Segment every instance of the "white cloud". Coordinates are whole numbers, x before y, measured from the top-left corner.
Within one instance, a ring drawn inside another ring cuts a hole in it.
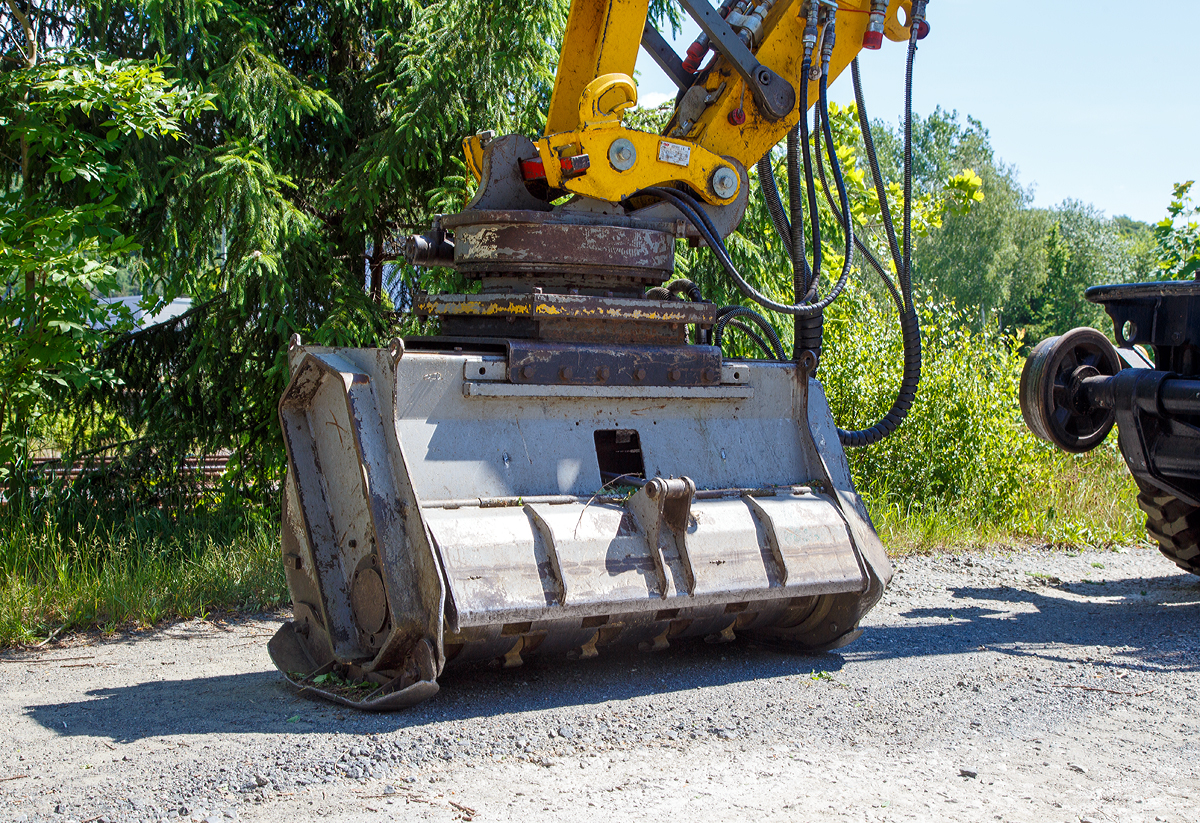
[[[656,108],[668,100],[674,99],[674,95],[660,92],[649,92],[639,95],[638,103],[638,107],[651,109]]]

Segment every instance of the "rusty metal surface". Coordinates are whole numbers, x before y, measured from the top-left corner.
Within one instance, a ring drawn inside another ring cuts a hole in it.
[[[590,269],[581,273],[558,271],[552,273],[504,272],[483,272],[476,275],[483,294],[533,293],[537,292],[634,299],[644,299],[648,288],[660,285],[662,281],[658,274],[632,271],[612,276],[605,272]]]
[[[418,294],[414,301],[413,315],[436,316],[509,317],[546,320],[572,319],[577,320],[635,321],[645,323],[689,325],[696,324],[711,326],[716,320],[716,305],[707,303],[693,303],[680,301],[598,297],[585,295],[522,293],[477,295],[451,294],[430,295]]]
[[[658,282],[666,280],[674,270],[675,239],[672,233],[637,227],[565,223],[549,220],[542,222],[481,222],[456,226],[454,233],[454,268],[463,273],[517,272],[523,274],[556,272],[583,274],[593,272],[611,277],[620,275]]]
[[[567,385],[529,385],[483,382],[471,382],[463,385],[464,397],[515,400],[519,399],[542,400],[567,399],[588,400],[612,399],[657,401],[690,401],[694,403],[733,402],[754,399],[755,389],[751,386],[718,385],[714,386],[593,386]]]
[[[482,339],[488,337],[503,343],[509,339],[543,340],[548,342],[609,344],[615,339],[633,345],[658,346],[682,346],[687,344],[687,326],[680,323],[658,322],[646,322],[642,320],[561,318],[556,319],[539,316],[535,320],[510,316],[444,315],[440,317],[442,334],[453,337]]]
[[[719,348],[708,346],[678,346],[666,347],[632,346],[567,345],[518,340],[510,340],[508,346],[507,380],[515,384],[620,386],[703,386],[719,384],[721,379],[721,353]]]
[[[443,216],[441,223],[447,230],[456,230],[461,227],[484,224],[514,224],[588,226],[632,228],[668,233],[680,237],[686,236],[683,232],[686,222],[681,216],[662,219],[636,217],[579,210],[559,210],[551,212],[515,209],[467,209],[457,213]]]

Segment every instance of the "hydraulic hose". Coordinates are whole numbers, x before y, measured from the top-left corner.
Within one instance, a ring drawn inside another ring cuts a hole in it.
[[[718,310],[718,318],[713,329],[713,335],[714,345],[719,346],[726,326],[732,325],[745,331],[754,339],[759,337],[747,327],[733,318],[745,317],[751,320],[762,329],[770,343],[769,347],[759,338],[756,342],[766,353],[774,359],[782,361],[787,359],[783,350],[782,344],[776,332],[769,322],[761,315],[751,309],[741,306],[725,306]]]
[[[860,447],[879,442],[897,429],[914,403],[921,372],[920,328],[911,293],[912,99],[913,64],[921,27],[914,18],[906,63],[905,98],[903,244],[897,239],[865,107],[857,60],[851,66],[862,134],[892,258],[898,274],[899,286],[890,278],[879,260],[854,232],[845,182],[835,151],[827,100],[828,74],[826,57],[821,72],[813,138],[816,150],[815,163],[828,204],[843,228],[845,248],[841,276],[826,299],[818,300],[822,255],[820,229],[807,116],[807,82],[801,82],[801,120],[787,136],[790,220],[784,212],[769,153],[757,163],[765,202],[775,230],[791,253],[796,304],[790,306],[765,297],[741,277],[710,218],[699,203],[683,191],[653,187],[640,191],[671,202],[695,227],[741,292],[761,306],[796,317],[793,356],[798,360],[803,350],[819,351],[823,310],[841,294],[848,280],[855,248],[877,273],[897,306],[900,319],[904,356],[904,372],[898,394],[886,415],[872,427],[857,431],[837,430],[843,446]],[[741,330],[765,352],[785,360],[779,337],[767,320],[746,307],[723,307],[713,330],[714,345],[719,345],[727,325]],[[804,192],[807,197],[814,261],[810,270],[805,247]],[[839,200],[835,203],[828,187],[821,150],[822,136]],[[770,344],[742,322],[737,317],[748,317],[766,333]],[[803,79],[811,68],[812,45],[806,41]],[[799,190],[801,157],[805,192]],[[919,1],[922,21],[925,3]]]
[[[738,329],[748,337],[761,351],[767,355],[767,359],[772,360],[778,359],[777,353],[772,350],[769,344],[766,340],[750,327],[739,320],[734,319],[727,322],[728,328]]]
[[[788,250],[789,256],[791,251],[791,224],[783,208],[780,195],[771,160],[771,154],[769,150],[757,163],[758,176],[765,203],[776,232],[783,247]]]
[[[911,133],[912,69],[916,47],[918,27],[914,23],[910,43],[906,69],[904,171],[905,177],[905,197],[903,218],[904,244],[902,257],[898,248],[867,115],[863,102],[857,60],[851,63],[863,140],[881,208],[881,213],[900,281],[899,291],[886,275],[880,263],[860,241],[859,248],[881,277],[897,303],[902,334],[904,372],[896,398],[883,418],[867,429],[850,431],[838,428],[839,439],[846,447],[862,447],[876,443],[893,433],[905,419],[915,399],[920,380],[922,362],[919,320],[911,297],[911,180],[912,152]],[[824,115],[826,122],[826,147],[836,179],[838,172],[826,111]],[[844,226],[851,222],[847,211],[836,209],[831,201],[835,215]],[[818,168],[824,184],[824,169],[819,163]]]
[[[894,281],[888,274],[881,263],[857,232],[854,237],[855,246],[860,255],[867,261],[879,277],[891,296],[900,315],[905,312],[905,300]],[[845,224],[845,217],[832,197],[827,180],[824,165],[820,158],[820,149],[818,143],[817,162],[818,173],[825,195],[826,201],[831,211],[841,224]]]
[[[685,278],[679,278],[668,283],[666,288],[671,295],[680,296],[685,296],[692,302],[706,302],[698,285],[694,282]]]
[[[911,203],[912,187],[912,110],[913,66],[924,15],[925,0],[916,0],[913,17],[910,21],[910,38],[906,64],[905,87],[905,119],[904,160],[903,246],[904,264],[899,274],[901,288],[906,294],[911,292],[911,239],[912,207]]]
[[[862,88],[858,61],[856,57],[851,63],[852,77],[860,129],[863,139],[873,183],[880,206],[881,220],[887,237],[889,249],[898,274],[901,270],[903,263],[900,250],[896,236],[889,203],[883,182]]]
[[[842,270],[838,284],[840,290],[848,280],[853,261],[854,239],[853,221],[850,217],[849,200],[844,178],[834,150],[832,133],[828,115],[828,101],[827,97],[828,75],[824,70],[819,83],[819,102],[820,110],[818,116],[826,141],[826,148],[839,198],[841,208],[839,212],[843,217],[844,255]],[[814,201],[816,196],[814,184],[811,196]]]
[[[707,214],[694,198],[680,190],[661,187],[648,187],[635,192],[632,196],[646,195],[657,197],[671,203],[694,226],[717,257],[723,268],[744,295],[770,310],[799,317],[805,317],[821,312],[841,294],[846,284],[847,277],[843,277],[828,296],[817,302],[806,304],[787,304],[776,301],[759,292],[742,277],[730,257],[717,229]]]

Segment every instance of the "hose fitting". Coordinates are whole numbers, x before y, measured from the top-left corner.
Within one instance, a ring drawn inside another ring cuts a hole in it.
[[[836,41],[836,26],[839,7],[836,0],[820,0],[820,5],[825,7],[825,20],[822,28],[821,45],[821,77],[827,77],[829,73],[830,62]]]
[[[928,0],[914,0],[912,7],[912,13],[910,21],[910,27],[911,37],[918,41],[926,38],[930,31],[930,25],[926,18],[926,9]]]
[[[701,33],[697,38],[688,48],[682,66],[685,72],[692,74],[697,72],[701,63],[710,49],[710,42],[706,34]],[[725,0],[718,9],[718,13],[723,19],[727,17],[734,4],[734,0]]]
[[[883,41],[885,20],[888,8],[888,0],[872,0],[868,26],[867,30],[864,34],[863,43],[863,49],[877,50],[881,48]]]
[[[811,55],[816,47],[818,36],[818,24],[817,20],[818,10],[817,2],[810,2],[808,9],[805,28],[802,39],[802,43],[806,54]]]
[[[709,42],[707,36],[702,33],[687,49],[686,56],[682,64],[683,70],[690,74],[694,74],[698,69],[709,49]]]

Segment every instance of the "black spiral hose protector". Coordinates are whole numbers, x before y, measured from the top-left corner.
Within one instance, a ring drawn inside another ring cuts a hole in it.
[[[791,257],[791,224],[787,215],[784,211],[777,183],[771,161],[771,154],[769,150],[757,163],[760,188],[773,225],[781,243]]]
[[[706,302],[698,285],[690,279],[682,278],[678,278],[668,283],[666,287],[670,295],[685,296],[693,303]]]
[[[916,26],[912,26],[906,70],[904,167],[905,185],[903,226],[904,236],[903,258],[898,248],[879,169],[878,161],[863,101],[856,59],[851,65],[864,142],[891,249],[900,279],[899,294],[878,261],[860,243],[860,249],[882,277],[897,302],[902,333],[904,371],[898,393],[890,408],[883,418],[867,429],[850,431],[838,428],[839,439],[844,446],[853,448],[869,446],[889,436],[900,426],[914,403],[921,376],[922,361],[919,320],[911,296],[911,190],[912,172],[911,127],[912,107],[912,70],[917,41]],[[844,223],[848,222],[849,214],[835,210],[835,215]],[[833,162],[832,145],[827,132],[827,149]]]
[[[741,306],[723,306],[718,311],[718,318],[713,328],[713,335],[714,345],[719,347],[725,327],[736,323],[738,327],[745,331],[751,331],[742,324],[734,319],[738,317],[745,317],[753,321],[762,329],[770,343],[769,348],[760,342],[760,347],[776,360],[783,361],[787,359],[783,350],[782,343],[773,327],[763,316],[751,309]]]

